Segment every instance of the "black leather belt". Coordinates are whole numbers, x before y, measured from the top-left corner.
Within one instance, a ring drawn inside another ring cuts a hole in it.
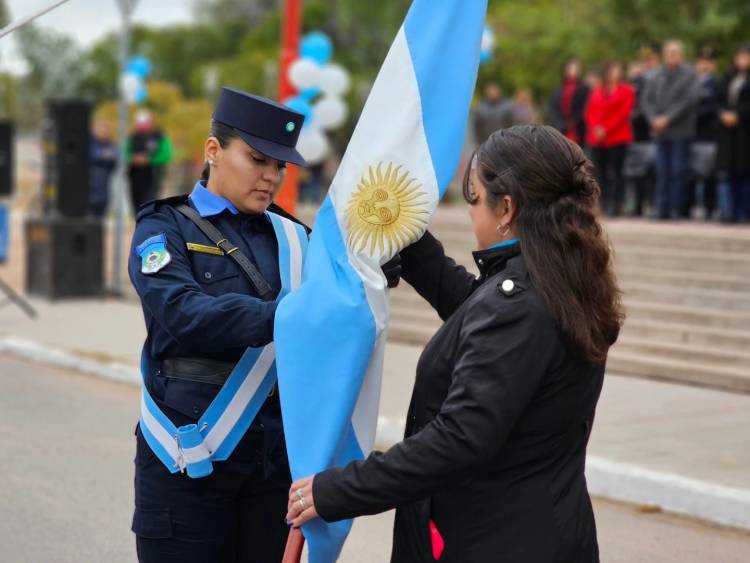
[[[188,357],[184,358],[169,358],[162,361],[161,366],[160,374],[166,378],[182,380],[219,386],[223,386],[236,365],[235,363],[194,357]],[[269,398],[277,394],[277,385],[275,383],[269,394]]]
[[[201,358],[171,358],[163,360],[161,367],[161,375],[170,378],[209,384],[223,386],[234,368],[234,363]]]

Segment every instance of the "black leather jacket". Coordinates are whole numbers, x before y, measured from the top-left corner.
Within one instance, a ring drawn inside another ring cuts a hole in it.
[[[530,282],[519,244],[474,253],[481,273],[477,279],[444,255],[441,245],[429,234],[402,253],[404,277],[447,321],[427,345],[419,361],[404,440],[387,451],[373,453],[366,460],[316,475],[314,482],[314,498],[319,515],[328,522],[397,508],[392,562],[432,561],[427,524],[432,518],[447,544],[440,563],[598,561],[598,552],[593,514],[584,476],[585,452],[603,379],[604,366],[594,366],[576,358],[568,350]]]

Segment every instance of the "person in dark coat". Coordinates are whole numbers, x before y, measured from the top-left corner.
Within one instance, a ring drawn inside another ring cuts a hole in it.
[[[154,200],[158,197],[165,168],[172,158],[173,150],[172,143],[165,133],[155,125],[153,117],[150,112],[143,110],[136,115],[135,129],[128,141],[127,147],[128,161],[128,173],[131,195],[134,211],[138,210],[144,204]]]
[[[655,181],[655,175],[654,164],[649,157],[649,147],[652,141],[650,123],[643,110],[643,96],[648,82],[659,67],[660,60],[656,51],[650,47],[644,47],[640,50],[638,60],[632,64],[629,73],[629,80],[636,92],[636,100],[631,120],[634,136],[634,142],[630,145],[626,159],[626,166],[631,162],[631,173],[636,172],[630,178],[632,183],[634,204],[633,214],[638,217],[644,214],[648,206],[652,203]]]
[[[551,125],[575,143],[583,144],[586,138],[586,127],[584,119],[584,111],[589,95],[589,89],[582,80],[582,70],[580,62],[576,59],[570,59],[564,66],[562,83],[554,92],[549,103],[549,120]]]
[[[373,453],[367,459],[296,481],[290,490],[288,520],[297,527],[316,517],[330,522],[397,508],[391,562],[510,563],[594,562],[599,560],[594,517],[584,474],[586,449],[603,380],[607,352],[618,336],[623,316],[609,248],[595,213],[600,190],[582,150],[551,127],[529,125],[495,132],[478,150],[466,174],[463,185],[479,250],[473,253],[481,275],[477,279],[445,255],[441,244],[429,233],[401,253],[403,276],[436,310],[445,322],[427,345],[419,360],[404,440],[387,451]]]
[[[683,216],[689,219],[691,210],[697,199],[696,188],[702,186],[702,203],[706,219],[712,219],[716,207],[717,199],[717,183],[715,173],[715,157],[717,152],[719,83],[715,75],[716,60],[714,50],[710,48],[702,48],[694,64],[698,76],[699,86],[696,126],[696,135],[693,145],[693,158],[697,153],[701,158],[692,160],[700,160],[703,170],[696,170],[695,162],[693,167],[694,171]]]
[[[684,46],[679,40],[669,40],[663,47],[663,65],[648,81],[642,99],[642,108],[651,125],[653,137],[657,145],[655,206],[658,219],[681,218],[686,205],[690,174],[690,147],[696,133],[696,122],[699,87],[697,74],[690,66],[684,63]]]
[[[722,213],[724,221],[750,221],[750,44],[745,44],[738,49],[735,59],[735,70],[723,81],[720,91],[720,117],[718,169],[724,179],[722,191],[725,195]]]
[[[90,171],[89,210],[94,217],[99,218],[103,217],[106,213],[109,201],[109,187],[112,174],[116,167],[118,158],[117,147],[112,140],[111,130],[108,124],[102,122],[95,127],[90,146]]]
[[[493,132],[513,125],[513,117],[514,103],[510,100],[504,98],[500,86],[496,83],[492,82],[487,85],[485,89],[485,96],[477,105],[473,113],[474,132],[477,145],[485,141]]]

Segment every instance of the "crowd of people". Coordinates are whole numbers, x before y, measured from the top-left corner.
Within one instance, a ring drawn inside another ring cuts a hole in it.
[[[579,60],[571,59],[564,66],[561,83],[550,98],[547,110],[547,121],[568,138],[584,147],[594,164],[602,190],[601,209],[608,216],[647,216],[662,220],[691,218],[695,216],[727,222],[750,222],[750,43],[739,46],[734,55],[729,72],[721,78],[717,73],[717,57],[714,49],[701,48],[692,64],[686,61],[684,44],[677,39],[664,42],[661,53],[649,48],[642,49],[638,58],[626,67],[622,61],[610,61],[601,68],[585,72]],[[519,92],[515,100],[505,100],[496,84],[489,84],[474,114],[474,127],[477,143],[483,142],[493,131],[537,119],[528,92]],[[518,98],[526,98],[525,110]]]

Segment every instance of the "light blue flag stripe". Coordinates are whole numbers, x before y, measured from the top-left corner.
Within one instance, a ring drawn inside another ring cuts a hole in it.
[[[338,227],[331,199],[327,197],[317,217],[306,260],[302,286],[281,302],[275,320],[275,335],[278,371],[285,375],[279,378],[286,437],[294,479],[312,474],[325,467],[342,465],[363,457],[352,428],[351,416],[375,342],[375,323],[367,301],[361,278],[349,263],[345,245]],[[309,546],[311,563],[329,563],[336,560],[351,526],[351,520],[328,525],[319,520],[304,527]]]
[[[467,115],[475,88],[479,64],[480,50],[478,46],[483,32],[488,0],[441,1],[415,0],[406,17],[404,27],[419,87],[425,133],[442,198],[456,172],[466,135]]]

